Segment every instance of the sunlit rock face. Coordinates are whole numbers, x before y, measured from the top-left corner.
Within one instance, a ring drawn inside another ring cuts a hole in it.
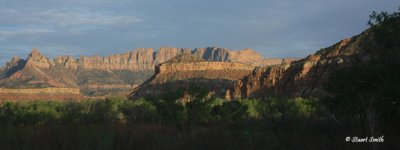
[[[253,50],[248,48],[236,51],[227,49],[225,48],[209,47],[207,48],[198,48],[193,51],[193,54],[198,57],[202,58],[207,61],[213,61],[234,62],[238,62],[250,64],[254,66],[265,66],[278,65],[286,63],[289,63],[298,59],[292,58],[265,58],[260,54]]]
[[[263,58],[252,50],[248,49],[237,51],[233,51],[222,48],[207,48],[195,49],[190,57],[182,58],[182,56],[174,58],[167,62],[156,66],[156,73],[152,78],[131,92],[130,97],[133,99],[150,95],[156,95],[172,89],[173,91],[180,88],[188,88],[191,84],[202,85],[210,89],[210,93],[214,93],[220,97],[228,99],[256,98],[279,97],[298,97],[317,96],[325,94],[322,87],[327,81],[332,72],[341,67],[352,64],[356,60],[365,62],[376,56],[376,53],[379,49],[369,31],[366,31],[361,34],[348,39],[345,39],[329,47],[323,49],[302,59],[267,59]]]
[[[280,65],[262,67],[258,67],[247,77],[235,83],[234,89],[229,89],[229,93],[225,93],[233,98],[260,98],[282,96],[290,97],[307,96],[326,94],[323,90],[322,86],[326,83],[331,73],[336,69],[347,65],[351,65],[352,61],[357,60],[368,61],[372,57],[374,57],[375,53],[379,49],[376,45],[369,32],[367,31],[361,34],[348,39],[345,39],[327,48],[322,49],[314,54],[310,55],[305,58]]]
[[[90,70],[128,70],[135,71],[152,70],[153,68],[153,49],[149,48],[138,48],[131,52],[129,52],[121,54],[117,54],[109,56],[102,57],[98,56],[82,56],[78,61],[79,66],[83,69]]]
[[[93,96],[102,96],[112,94],[118,94],[125,95],[132,88],[137,86],[150,77],[153,73],[154,68],[153,59],[153,50],[149,48],[140,48],[133,51],[121,54],[117,54],[109,56],[83,56],[78,59],[76,59],[71,56],[58,56],[53,59],[51,59],[41,54],[38,49],[33,49],[26,60],[18,58],[14,58],[3,67],[0,69],[0,88],[9,89],[30,89],[53,88],[69,88],[81,90],[79,94],[74,93],[72,94],[78,95],[83,94]],[[53,94],[56,98],[62,96],[57,96]]]
[[[210,93],[220,96],[224,95],[227,88],[233,88],[235,81],[239,80],[249,75],[254,70],[254,66],[245,63],[235,62],[229,62],[207,61],[192,54],[188,54],[186,55],[180,55],[170,60],[155,67],[155,75],[149,80],[134,90],[129,96],[133,99],[150,96],[156,96],[169,91],[175,91],[181,88],[188,88],[193,85],[203,87],[209,88]]]
[[[186,48],[182,48],[166,47],[162,47],[155,53],[155,57],[154,64],[160,64],[165,62],[171,59],[176,56],[183,54],[188,54],[192,53],[191,49]]]
[[[57,88],[51,87],[53,88],[33,88],[29,89],[25,88],[19,89],[6,89],[0,88],[0,101],[7,100],[7,101],[20,100],[81,100],[85,99],[85,97],[81,95],[80,90],[77,88]]]

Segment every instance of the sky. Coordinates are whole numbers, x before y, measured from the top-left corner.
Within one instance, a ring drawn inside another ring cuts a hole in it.
[[[32,48],[37,48],[45,55],[51,58],[60,55],[70,55],[77,57],[84,55],[98,55],[103,56],[130,51],[141,47],[157,49],[162,46],[167,46],[183,48],[196,48],[213,46],[234,49],[252,48],[266,57],[303,57],[313,53],[322,48],[327,47],[341,40],[358,34],[368,28],[367,24],[371,11],[396,11],[400,5],[400,0],[0,0],[0,65],[2,66],[14,56],[26,58]]]

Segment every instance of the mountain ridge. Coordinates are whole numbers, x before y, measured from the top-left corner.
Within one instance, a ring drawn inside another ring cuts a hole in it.
[[[357,35],[350,38],[344,39],[333,45],[323,49],[302,59],[282,63],[275,65],[261,66],[256,66],[246,75],[239,78],[231,79],[223,86],[217,87],[220,89],[212,88],[210,93],[220,93],[216,96],[223,96],[227,99],[260,98],[285,96],[288,97],[304,97],[325,94],[322,87],[327,81],[331,73],[338,68],[351,64],[355,61],[362,62],[366,62],[372,59],[379,48],[373,38],[371,31],[367,30]],[[189,82],[197,84],[198,75],[190,75],[190,69],[184,69],[189,67],[179,67],[179,69],[175,69],[174,74],[186,74],[186,76],[179,78],[172,78],[170,74],[166,73],[168,69],[156,73],[152,79],[133,91],[130,95],[131,99],[135,99],[148,93],[158,93],[154,91],[159,90],[158,86],[165,86],[172,89],[184,88],[188,86]],[[218,82],[223,85],[222,81],[217,77],[206,78],[209,85],[213,86],[212,82]],[[202,69],[209,74],[218,74],[218,69]],[[161,64],[160,67],[169,68],[174,68],[174,64]],[[235,70],[235,67],[227,67],[223,70],[227,73],[236,73],[227,71],[231,69]],[[225,58],[228,58],[228,54],[222,53]],[[196,62],[192,62],[186,65],[195,65]],[[169,82],[172,84],[166,85],[163,84]],[[161,80],[163,83],[156,83]],[[202,76],[208,76],[204,74]]]
[[[235,51],[224,48],[211,48],[213,47],[195,49],[193,50],[185,48],[161,47],[158,51],[154,52],[152,48],[140,48],[124,53],[107,56],[80,56],[78,59],[71,56],[58,56],[52,59],[41,54],[35,47],[25,60],[18,57],[13,58],[4,66],[0,70],[0,88],[22,89],[37,88],[76,88],[80,89],[81,93],[87,96],[101,96],[113,94],[125,95],[132,89],[138,86],[151,77],[157,65],[164,63],[179,55],[184,55],[189,54],[194,57],[209,61],[234,62],[242,62],[251,65],[274,65],[293,60],[293,59],[266,59],[260,54],[250,49]],[[253,64],[249,59],[255,60]]]

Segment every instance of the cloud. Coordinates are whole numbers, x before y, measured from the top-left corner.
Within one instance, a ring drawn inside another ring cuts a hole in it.
[[[3,29],[2,31],[0,28],[0,41],[13,36],[26,36],[33,35],[44,34],[54,32],[54,31],[49,29],[29,28],[23,28],[16,30],[17,29],[5,30]]]
[[[62,26],[74,26],[91,25],[89,26],[96,25],[107,25],[126,24],[130,23],[141,22],[142,20],[135,16],[123,15],[117,15],[109,14],[102,12],[90,12],[86,10],[70,11],[69,9],[68,11],[64,10],[49,10],[47,11],[41,12],[37,14],[37,17],[40,18],[42,23],[47,23],[56,24]]]
[[[206,0],[199,1],[189,0],[120,0],[116,1],[106,0],[37,0],[33,1],[19,0],[8,1],[0,0],[0,51],[2,52],[0,64],[4,64],[3,58],[11,58],[13,54],[25,57],[33,47],[39,48],[45,55],[52,57],[58,55],[106,55],[124,52],[139,47],[150,47],[169,46],[194,48],[216,45],[233,49],[252,48],[268,57],[303,57],[320,49],[331,45],[342,39],[358,34],[367,28],[368,15],[374,10],[379,11],[394,11],[400,5],[400,1],[396,0],[377,1],[373,0],[310,0],[306,1],[292,0],[253,0],[249,1],[237,0],[224,1]],[[6,50],[10,50],[14,53],[2,53]]]
[[[41,11],[37,11],[16,9],[6,9],[0,10],[0,13],[6,17],[0,17],[0,23],[6,24],[3,26],[12,25],[17,25],[18,29],[23,28],[27,28],[32,26],[36,26],[45,27],[62,30],[66,28],[77,28],[90,27],[95,28],[107,26],[120,25],[142,22],[143,20],[138,17],[133,15],[117,14],[110,12],[104,12],[100,11],[94,12],[84,9],[50,9]]]

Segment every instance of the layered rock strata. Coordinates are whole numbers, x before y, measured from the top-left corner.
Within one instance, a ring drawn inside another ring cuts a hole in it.
[[[232,52],[226,49],[213,48],[197,49],[193,52],[194,57],[199,57],[205,60],[217,60],[222,62],[201,62],[191,61],[187,62],[183,61],[171,61],[156,67],[156,74],[149,80],[132,92],[130,96],[133,99],[149,95],[155,95],[160,94],[160,91],[167,91],[170,89],[187,88],[189,84],[198,84],[211,88],[211,92],[227,99],[260,98],[275,97],[297,97],[320,96],[326,94],[323,90],[323,85],[328,81],[330,74],[339,68],[350,65],[354,62],[365,62],[376,56],[376,52],[380,50],[369,31],[365,31],[359,35],[341,41],[329,47],[322,49],[314,54],[299,60],[291,59],[275,59],[265,60],[260,56],[254,55],[253,51],[248,49],[236,52]],[[234,63],[231,61],[241,61],[241,63]],[[269,64],[262,67],[262,63]],[[254,67],[254,63],[261,66]],[[249,57],[242,57],[249,55]],[[180,60],[179,58],[174,60]]]
[[[286,97],[296,97],[319,96],[326,94],[323,90],[323,86],[328,80],[330,74],[337,69],[344,66],[349,65],[356,60],[361,62],[370,60],[379,49],[376,45],[369,32],[367,31],[361,34],[348,39],[345,39],[337,43],[330,47],[321,50],[312,55],[307,56],[306,58],[283,65],[262,67],[258,67],[247,77],[235,83],[235,88],[229,89],[231,93],[226,93],[233,98],[254,98],[277,97],[285,96]]]
[[[85,98],[85,97],[80,94],[80,92],[79,88],[44,88],[24,89],[10,89],[0,88],[0,101],[4,101],[25,100],[81,100]]]
[[[154,76],[149,80],[131,92],[130,97],[133,99],[150,96],[155,96],[171,91],[175,91],[180,88],[187,88],[192,85],[201,86],[206,87],[210,89],[211,93],[215,94],[219,96],[224,96],[226,87],[233,88],[235,81],[247,76],[251,73],[254,67],[248,64],[235,62],[210,62],[203,60],[197,60],[198,56],[188,57],[184,59],[181,57],[185,57],[188,55],[181,55],[165,63],[156,66],[156,72]]]

